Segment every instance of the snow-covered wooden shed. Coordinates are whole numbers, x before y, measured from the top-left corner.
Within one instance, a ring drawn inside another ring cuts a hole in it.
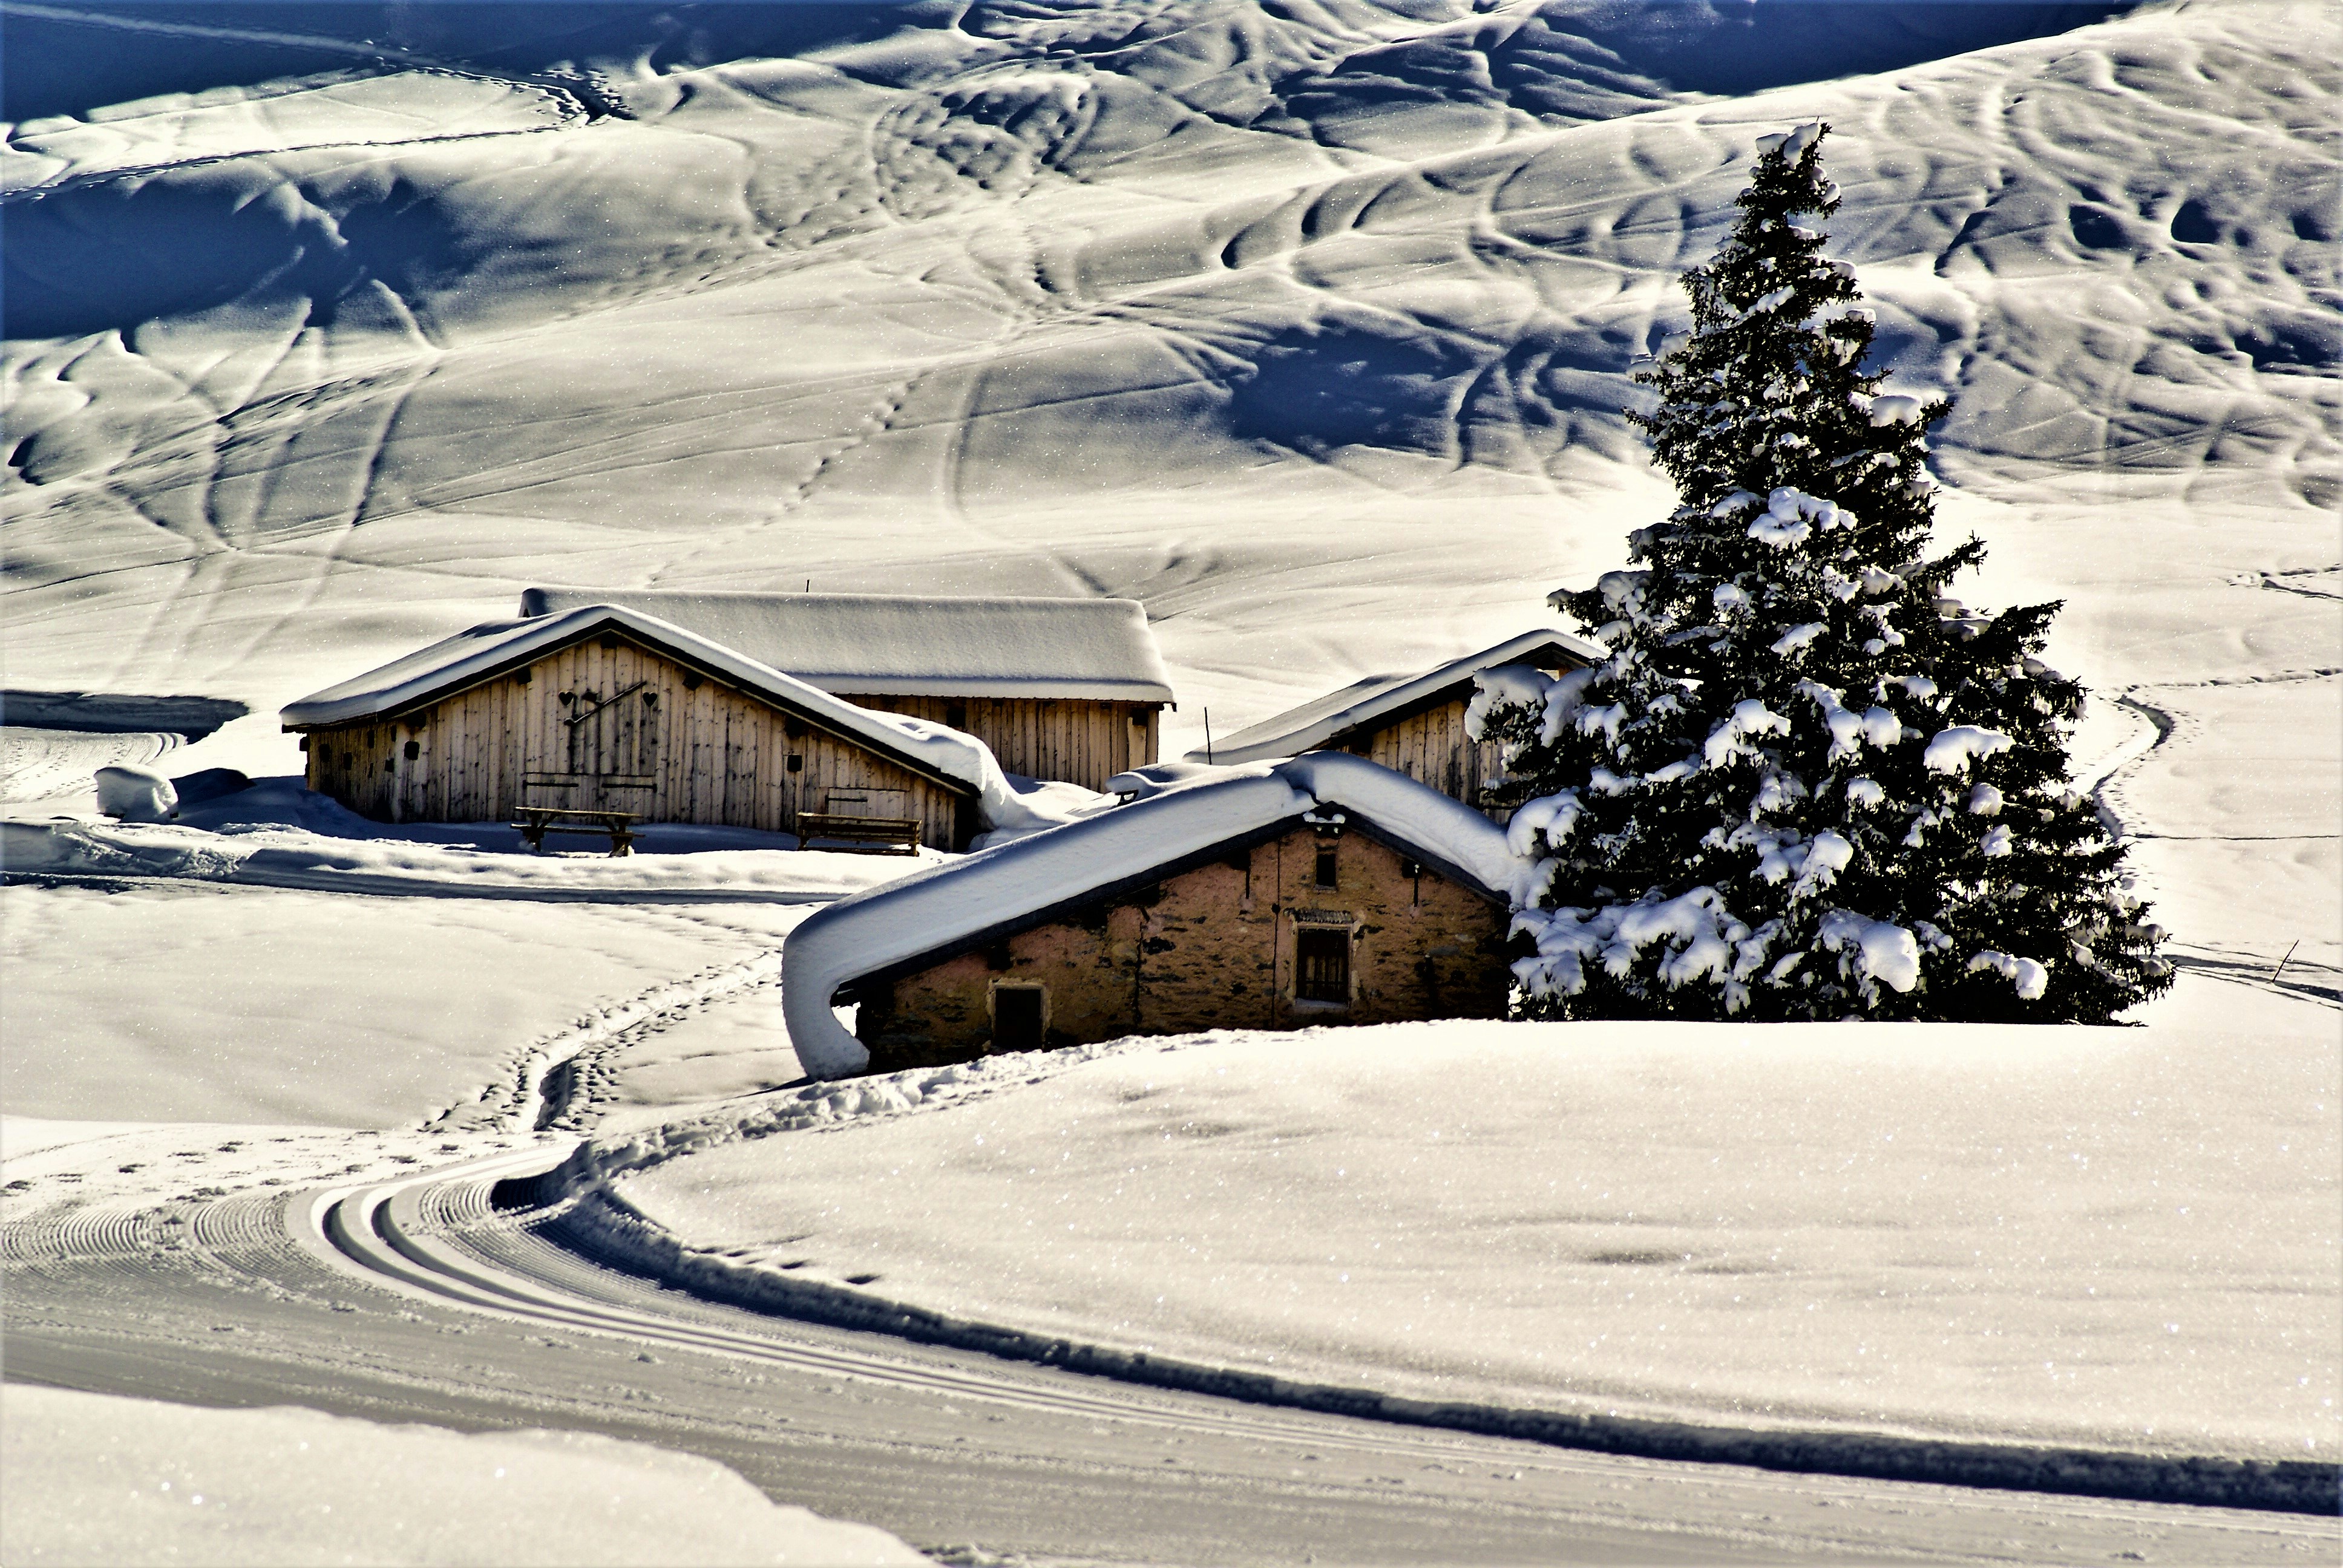
[[[1161,711],[1173,701],[1169,678],[1141,604],[1126,599],[532,588],[521,596],[523,616],[559,613],[594,604],[615,604],[658,617],[860,706],[942,724],[980,739],[1010,773],[1101,789],[1109,777],[1158,759]]]
[[[968,739],[847,702],[685,628],[623,607],[598,605],[477,627],[299,700],[282,710],[284,729],[304,734],[308,787],[375,820],[489,821],[528,808],[628,813],[649,822],[712,824],[790,833],[803,813],[916,821],[923,843],[961,849],[978,828],[989,760]]]
[[[1210,749],[1188,752],[1187,761],[1229,764],[1255,762],[1322,750],[1344,750],[1371,759],[1502,820],[1509,812],[1483,806],[1486,784],[1502,772],[1501,748],[1475,740],[1467,733],[1465,719],[1477,673],[1507,665],[1530,667],[1555,675],[1597,664],[1611,656],[1601,644],[1559,630],[1542,628],[1429,670],[1370,677],[1232,734]]]
[[[1220,770],[1104,813],[1027,837],[825,908],[786,940],[784,1015],[801,1064],[824,1078],[963,1060],[987,1053],[1222,1027],[1272,1029],[1503,1015],[1508,999],[1509,858],[1503,831],[1475,812],[1387,769],[1342,753],[1319,753],[1271,766]],[[850,1035],[831,1009],[851,1003],[860,1009]]]

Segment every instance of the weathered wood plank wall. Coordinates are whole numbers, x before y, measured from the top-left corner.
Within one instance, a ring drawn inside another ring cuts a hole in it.
[[[959,795],[885,759],[623,639],[589,639],[402,719],[311,730],[307,785],[377,820],[483,821],[506,818],[521,804],[638,812],[647,820],[791,831],[799,810],[916,818],[927,845],[953,848],[960,823]]]
[[[1401,719],[1371,734],[1351,749],[1383,766],[1390,768],[1483,812],[1501,823],[1510,818],[1510,810],[1483,804],[1484,781],[1503,773],[1503,746],[1474,741],[1465,730],[1466,700],[1459,699]]]
[[[843,699],[877,710],[892,712],[956,728],[985,742],[1006,771],[1034,778],[1067,781],[1099,790],[1112,775],[1159,760],[1161,711],[1151,705],[1062,699],[953,699],[848,693]]]

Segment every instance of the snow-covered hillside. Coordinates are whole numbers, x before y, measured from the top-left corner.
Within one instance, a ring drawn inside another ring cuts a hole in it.
[[[1819,114],[1835,123],[1835,249],[1858,264],[1904,377],[1963,393],[1942,459],[2012,578],[2055,581],[2101,680],[2201,674],[2178,623],[2250,623],[2256,662],[2317,663],[2313,634],[2259,583],[2333,593],[2334,380],[2331,9],[2242,0],[2150,8],[2090,26],[2109,6],[1718,6],[1448,8],[1192,0],[1137,14],[1107,5],[775,16],[662,40],[646,8],[479,37],[443,10],[377,60],[329,40],[338,69],[117,106],[68,72],[8,134],[12,680],[25,685],[173,683],[253,702],[238,754],[278,751],[266,715],[297,691],[481,617],[536,578],[628,586],[1109,590],[1145,600],[1181,678],[1183,729],[1247,719],[1353,675],[1475,645],[1535,614],[1544,589],[1608,566],[1658,495],[1616,413],[1629,362],[1679,310],[1669,277],[1712,245],[1758,131]],[[97,29],[44,15],[15,49],[226,49],[233,38]],[[343,33],[393,37],[358,6]]]
[[[1544,619],[1543,594],[1612,567],[1666,496],[1618,415],[1633,359],[1682,315],[1671,276],[1714,245],[1759,132],[1819,115],[1835,124],[1833,251],[1855,262],[1901,385],[1959,396],[1938,446],[1947,531],[1976,528],[1995,548],[1978,599],[2065,598],[2052,655],[2110,699],[2085,750],[2119,757],[2163,726],[2189,755],[2177,791],[2116,787],[2167,924],[2201,962],[2272,969],[2290,945],[2331,990],[2343,953],[2337,455],[2336,11],[2307,0],[2097,5],[1450,6],[1191,0],[1166,7],[748,8],[682,24],[646,5],[581,13],[245,9],[12,14],[7,183],[8,681],[18,688],[205,695],[250,710],[172,762],[281,775],[297,761],[276,709],[297,695],[504,609],[524,584],[1126,593],[1148,605],[1180,693],[1166,754],[1371,672],[1427,664]]]

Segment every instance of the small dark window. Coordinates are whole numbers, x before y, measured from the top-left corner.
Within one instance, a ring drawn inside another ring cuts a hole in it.
[[[800,773],[803,769],[803,758],[801,754],[790,753],[787,759],[787,771],[792,774]]]
[[[530,684],[533,678],[532,671],[528,668],[524,668],[516,672],[515,678],[518,684],[526,685]]]
[[[419,759],[421,749],[418,740],[409,739],[405,744],[403,749],[405,758],[410,761]]]
[[[1338,867],[1337,845],[1332,840],[1322,840],[1317,844],[1315,860],[1314,885],[1322,889],[1332,889],[1337,887]]]
[[[601,649],[607,651],[613,651],[618,648],[620,645],[619,640],[616,636],[605,635],[598,639],[598,645]]]
[[[1040,1050],[1043,1043],[1043,988],[1030,986],[999,986],[993,990],[993,1017],[992,1049],[996,1051]]]
[[[961,702],[952,702],[946,705],[944,723],[948,728],[965,730],[968,723],[966,704]]]
[[[682,683],[686,691],[696,691],[702,683],[702,678],[698,672],[687,670],[682,677]]]
[[[1297,930],[1295,994],[1297,1000],[1346,1004],[1350,1001],[1350,932],[1344,929],[1303,928]]]

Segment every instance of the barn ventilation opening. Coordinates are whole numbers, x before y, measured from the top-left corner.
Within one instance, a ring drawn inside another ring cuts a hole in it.
[[[1346,1004],[1350,1001],[1350,932],[1345,929],[1303,929],[1296,931],[1296,970],[1295,994],[1297,1000]]]
[[[996,1051],[1016,1051],[1038,1050],[1043,1046],[1045,990],[1039,986],[1000,986],[993,990],[992,1049]]]
[[[1335,841],[1321,839],[1317,844],[1315,853],[1314,885],[1321,889],[1332,889],[1338,886],[1338,855]]]

